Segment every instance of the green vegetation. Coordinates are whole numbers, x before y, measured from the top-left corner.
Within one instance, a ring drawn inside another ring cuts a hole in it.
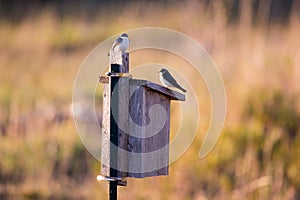
[[[299,53],[300,17],[292,12],[289,24],[279,25],[268,25],[263,21],[254,26],[250,21],[247,7],[243,7],[240,20],[232,24],[227,23],[225,10],[221,4],[213,4],[209,11],[202,4],[195,1],[187,1],[181,3],[163,7],[153,4],[146,5],[148,9],[142,12],[141,7],[146,6],[141,3],[127,5],[126,9],[116,15],[111,11],[101,12],[92,19],[71,17],[59,18],[54,10],[46,8],[34,17],[27,17],[18,23],[0,19],[0,184],[0,199],[107,199],[107,185],[103,182],[98,183],[96,179],[101,165],[85,150],[78,137],[70,111],[73,85],[78,68],[88,54],[97,44],[110,35],[132,28],[148,26],[157,26],[175,29],[192,37],[205,47],[217,65],[224,80],[228,98],[227,119],[223,133],[215,148],[205,159],[201,160],[197,157],[209,120],[210,113],[209,109],[210,101],[204,84],[199,79],[195,79],[192,71],[185,71],[186,78],[199,84],[201,118],[199,133],[191,147],[182,157],[171,166],[169,176],[143,179],[129,179],[127,187],[119,188],[119,199],[298,199],[300,195],[300,118]],[[180,111],[174,110],[174,117],[172,121],[172,130],[178,130],[177,117]],[[181,68],[176,59],[171,60],[160,55],[177,69]],[[144,62],[137,56],[130,60],[132,66]]]

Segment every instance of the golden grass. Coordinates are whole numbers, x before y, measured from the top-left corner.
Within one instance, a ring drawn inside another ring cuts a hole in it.
[[[120,199],[230,199],[234,198],[245,199],[290,199],[300,193],[299,167],[300,143],[299,128],[296,128],[296,136],[291,135],[288,122],[284,124],[285,119],[298,122],[300,109],[299,101],[300,51],[300,22],[298,16],[292,16],[290,24],[282,27],[272,26],[268,28],[263,24],[256,27],[251,26],[246,10],[241,22],[235,25],[227,25],[224,18],[225,14],[222,6],[216,3],[213,8],[213,14],[206,12],[202,4],[192,0],[178,5],[159,7],[155,4],[147,4],[147,10],[140,9],[145,5],[139,3],[131,5],[117,16],[110,12],[101,13],[91,22],[81,19],[68,18],[61,20],[50,10],[45,10],[36,18],[29,18],[17,25],[2,21],[0,28],[0,135],[0,198],[59,199],[104,199],[108,197],[106,183],[98,183],[95,178],[99,171],[100,164],[91,157],[82,146],[77,135],[69,110],[71,99],[73,84],[77,70],[85,57],[93,47],[108,36],[132,28],[148,26],[159,26],[178,30],[194,38],[207,49],[218,67],[224,80],[227,94],[227,118],[223,133],[216,147],[206,159],[199,160],[197,156],[207,127],[210,114],[210,106],[209,96],[202,80],[196,78],[197,82],[202,81],[199,88],[200,109],[204,117],[200,124],[197,137],[190,149],[177,161],[171,166],[169,176],[136,180],[130,179],[128,187],[120,188]],[[165,58],[165,62],[179,69],[184,62],[177,58]],[[140,57],[136,56],[134,64],[142,63],[148,56]],[[276,105],[276,95],[284,99],[282,103]],[[174,119],[178,120],[178,108],[175,104]],[[193,77],[193,71],[186,71],[186,77]],[[267,112],[266,107],[276,111],[280,108],[282,112]],[[172,130],[179,128],[174,121]],[[57,120],[56,116],[64,116],[62,120]],[[248,102],[254,102],[253,108],[249,106]],[[149,51],[151,55],[158,56]]]

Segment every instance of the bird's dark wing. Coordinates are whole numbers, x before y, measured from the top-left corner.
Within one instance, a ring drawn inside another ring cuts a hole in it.
[[[166,72],[162,74],[163,78],[166,80],[171,84],[175,86],[179,84],[177,82],[169,72]]]
[[[186,90],[180,86],[177,82],[172,76],[169,72],[164,72],[166,73],[162,73],[164,74],[162,75],[164,79],[166,79],[169,83],[173,85],[173,86],[178,88],[184,92],[186,92]]]
[[[117,38],[113,44],[112,49],[113,49],[123,41],[123,38],[119,37],[120,38]]]

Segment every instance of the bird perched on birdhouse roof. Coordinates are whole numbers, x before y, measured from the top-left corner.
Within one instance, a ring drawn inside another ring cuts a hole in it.
[[[159,77],[162,84],[166,87],[172,87],[180,89],[181,91],[185,93],[187,91],[182,87],[181,87],[169,72],[169,71],[163,68],[158,72],[160,73],[160,77]]]

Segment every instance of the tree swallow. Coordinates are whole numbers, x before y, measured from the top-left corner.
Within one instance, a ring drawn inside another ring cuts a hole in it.
[[[128,35],[125,33],[122,34],[122,35],[115,40],[112,46],[111,50],[118,50],[122,52],[123,54],[129,46],[130,40],[129,42]]]
[[[177,82],[172,76],[166,69],[162,68],[159,72],[160,73],[160,77],[159,77],[162,84],[167,87],[174,87],[180,89],[181,91],[186,92],[186,90],[180,86]]]

